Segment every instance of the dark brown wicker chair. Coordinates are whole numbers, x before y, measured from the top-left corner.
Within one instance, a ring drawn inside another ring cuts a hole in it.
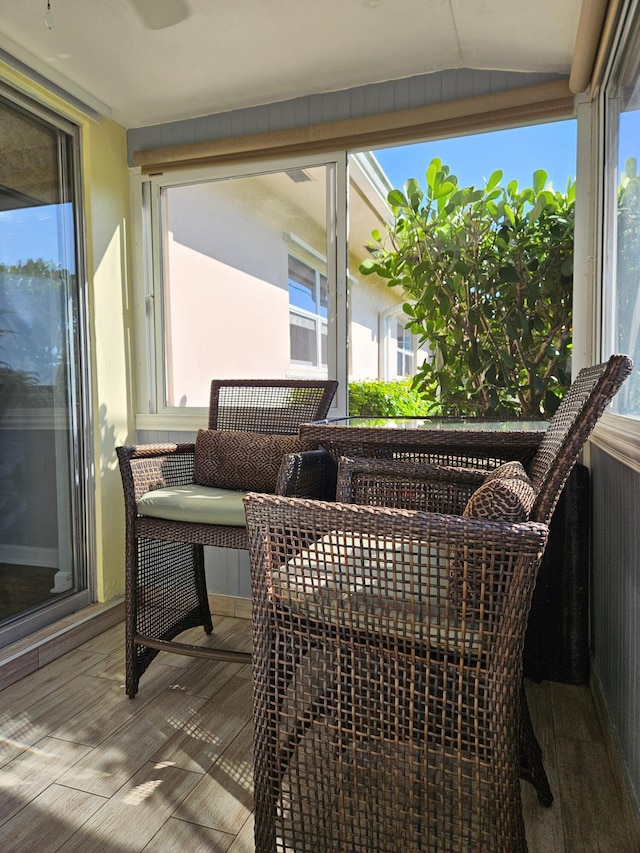
[[[248,547],[241,492],[233,491],[230,496],[237,516],[228,523],[210,523],[210,495],[205,487],[204,516],[198,520],[180,520],[182,515],[174,515],[174,507],[142,507],[141,501],[172,500],[172,491],[178,493],[182,502],[193,500],[195,443],[185,444],[142,445],[117,448],[125,500],[126,530],[126,690],[130,698],[136,694],[140,676],[160,650],[233,661],[249,662],[251,653],[220,650],[177,642],[172,639],[188,628],[202,625],[206,634],[213,631],[205,581],[203,545],[243,549]],[[208,430],[223,431],[227,441],[231,432],[234,446],[223,460],[226,475],[251,460],[248,442],[242,432],[270,436],[297,436],[300,423],[326,416],[337,387],[336,381],[278,380],[214,380],[211,385]],[[307,487],[312,494],[318,490],[312,479],[324,473],[316,464],[305,465],[305,475],[296,479],[296,488]],[[286,493],[292,480],[284,461],[274,490]]]
[[[632,362],[625,355],[614,355],[606,362],[580,371],[551,421],[540,446],[529,467],[529,473],[536,495],[528,519],[548,525],[568,477],[599,418],[632,369]],[[471,494],[486,480],[487,472],[408,462],[377,459],[343,459],[339,465],[336,499],[340,501],[408,508],[458,514],[462,513]],[[542,760],[542,751],[535,736],[528,709],[523,681],[521,692],[521,717],[522,735],[520,740],[522,777],[534,785],[541,804],[551,806],[553,798]]]
[[[413,511],[252,494],[245,499],[252,571],[253,622],[255,842],[258,853],[294,850],[298,853],[392,853],[403,851],[510,853],[526,850],[519,779],[517,713],[525,626],[539,560],[549,528],[536,523],[508,524]]]

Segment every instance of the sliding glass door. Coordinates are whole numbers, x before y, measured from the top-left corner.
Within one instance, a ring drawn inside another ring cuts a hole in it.
[[[86,563],[89,538],[86,525],[85,401],[83,396],[84,333],[81,264],[77,194],[77,142],[75,128],[38,107],[0,94],[0,646],[68,612],[88,600]]]

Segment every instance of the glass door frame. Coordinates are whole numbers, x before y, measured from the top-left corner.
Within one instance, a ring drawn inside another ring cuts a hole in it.
[[[68,479],[64,489],[69,488],[71,551],[74,581],[77,590],[16,617],[0,627],[0,648],[22,639],[95,601],[96,574],[89,569],[96,564],[95,498],[94,480],[96,471],[93,450],[94,433],[92,412],[91,357],[89,342],[89,312],[82,174],[81,128],[48,107],[5,84],[0,82],[0,97],[7,103],[43,122],[67,137],[70,150],[66,155],[59,135],[58,172],[61,177],[60,186],[71,191],[72,198],[62,199],[73,203],[73,237],[75,260],[75,293],[67,296],[67,316],[75,316],[77,320],[76,334],[68,334],[69,357],[69,388],[71,399],[66,412],[69,449],[60,454],[56,437],[56,456],[63,455],[68,458]],[[69,182],[63,179],[69,167],[72,171]],[[59,418],[58,412],[52,412],[54,427]],[[69,304],[73,295],[75,305]]]

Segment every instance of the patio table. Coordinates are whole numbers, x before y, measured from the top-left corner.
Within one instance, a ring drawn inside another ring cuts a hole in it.
[[[345,417],[302,424],[299,430],[300,442],[306,450],[322,446],[336,462],[343,456],[401,458],[438,464],[465,465],[469,467],[492,468],[505,461],[520,460],[525,467],[533,457],[544,435],[547,425],[545,421],[508,420],[503,421],[474,418],[434,418],[400,417],[391,418]]]

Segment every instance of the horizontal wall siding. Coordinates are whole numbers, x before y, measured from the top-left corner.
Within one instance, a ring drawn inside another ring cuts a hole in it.
[[[636,805],[640,804],[640,475],[599,448],[591,447],[591,467],[593,503],[592,629],[591,633],[594,676],[599,680],[614,736],[634,794]]]
[[[563,79],[563,75],[459,69],[455,69],[426,75],[364,86],[342,91],[317,94],[290,100],[129,130],[127,134],[129,166],[133,165],[133,152],[138,150],[195,143],[307,126],[430,105],[545,83]]]

